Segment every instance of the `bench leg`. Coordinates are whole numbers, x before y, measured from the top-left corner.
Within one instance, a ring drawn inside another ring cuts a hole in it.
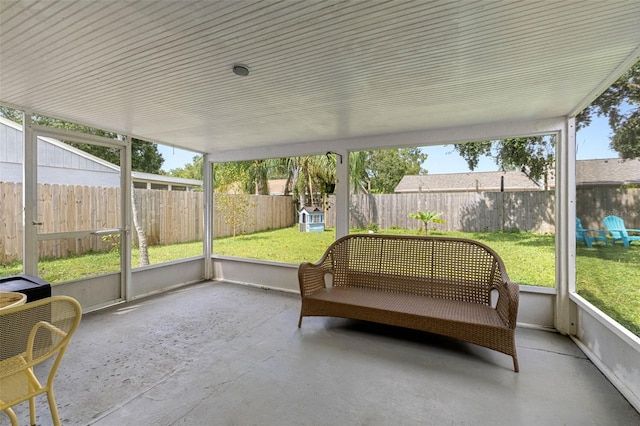
[[[519,367],[517,357],[518,356],[514,355],[512,356],[513,360],[514,368],[515,372],[519,372]]]
[[[301,311],[298,323],[298,328],[301,328],[302,318],[303,318],[302,313]]]

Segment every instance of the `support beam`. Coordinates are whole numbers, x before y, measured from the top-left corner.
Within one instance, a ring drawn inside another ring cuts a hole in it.
[[[460,127],[415,131],[337,139],[294,143],[289,144],[216,152],[216,162],[240,161],[247,160],[324,154],[328,151],[340,152],[349,151],[369,150],[418,146],[427,146],[457,143],[480,140],[494,140],[514,137],[544,135],[552,134],[563,128],[564,117],[558,117],[544,120],[530,120],[522,122],[512,122],[483,124]]]
[[[212,164],[209,160],[209,155],[205,154],[203,157],[203,198],[203,245],[204,259],[203,278],[208,280],[214,278],[212,254],[213,224],[213,195]]]
[[[345,149],[336,150],[336,204],[335,208],[336,214],[336,239],[349,234],[349,152]]]
[[[556,244],[556,284],[557,288],[555,325],[557,330],[564,334],[574,334],[576,329],[575,325],[575,311],[572,315],[572,306],[569,295],[576,292],[575,279],[575,255],[576,251],[575,228],[576,205],[575,174],[576,145],[575,140],[575,118],[568,118],[562,131],[558,133],[556,155]]]
[[[23,258],[23,273],[37,277],[38,273],[38,260],[39,250],[37,236],[38,232],[37,201],[37,137],[32,127],[31,113],[28,111],[23,111],[23,159],[22,190],[23,230],[24,234],[22,260]]]
[[[80,142],[95,145],[110,147],[116,146],[125,147],[127,143],[131,140],[130,136],[122,140],[114,139],[85,133],[81,133],[58,128],[40,125],[32,125],[32,129],[40,136],[49,137],[61,140],[72,140],[76,142]]]
[[[121,198],[121,222],[120,227],[122,228],[121,239],[121,297],[127,301],[132,300],[134,295],[132,283],[132,225],[132,205],[133,201],[132,162],[131,137],[124,137],[124,143],[123,147],[120,151],[120,172]]]

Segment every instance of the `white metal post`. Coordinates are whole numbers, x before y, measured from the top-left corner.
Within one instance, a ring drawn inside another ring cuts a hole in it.
[[[39,250],[37,236],[39,223],[37,215],[37,137],[32,128],[31,112],[23,111],[23,167],[22,184],[23,230],[24,234],[22,260],[23,258],[23,269],[24,273],[34,276],[38,276],[38,268]]]
[[[205,154],[203,157],[203,189],[204,193],[203,202],[203,230],[204,278],[208,280],[213,278],[212,244],[213,234],[213,197],[212,164],[209,160],[209,155]]]
[[[349,234],[349,155],[348,151],[344,149],[337,150],[336,159],[336,232],[336,239],[345,236]]]
[[[133,194],[132,183],[132,158],[131,137],[125,136],[124,141],[126,144],[124,148],[120,150],[120,168],[121,202],[121,231],[121,297],[127,301],[133,299],[132,282],[132,231],[132,198]]]
[[[555,325],[557,330],[564,334],[570,334],[575,333],[575,320],[569,295],[576,291],[575,280],[575,221],[576,211],[575,170],[575,118],[567,118],[563,129],[558,135],[556,153],[557,170],[556,185],[556,309]]]

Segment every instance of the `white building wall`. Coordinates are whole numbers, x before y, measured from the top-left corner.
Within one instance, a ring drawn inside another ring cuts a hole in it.
[[[119,169],[96,162],[91,159],[59,146],[60,142],[38,137],[38,183],[72,185],[119,187],[120,183]],[[14,127],[19,125],[11,123],[5,123],[5,118],[0,123],[0,182],[22,182],[22,166],[24,151],[22,136],[22,130]]]

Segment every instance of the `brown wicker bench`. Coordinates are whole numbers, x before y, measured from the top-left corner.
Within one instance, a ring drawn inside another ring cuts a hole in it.
[[[415,329],[447,336],[486,347],[512,356],[515,372],[519,371],[515,341],[515,331],[519,299],[519,287],[509,280],[502,260],[493,250],[483,244],[471,240],[451,238],[366,234],[346,236],[335,241],[316,264],[301,263],[298,273],[302,303],[298,328],[304,316],[329,316],[362,320]]]

